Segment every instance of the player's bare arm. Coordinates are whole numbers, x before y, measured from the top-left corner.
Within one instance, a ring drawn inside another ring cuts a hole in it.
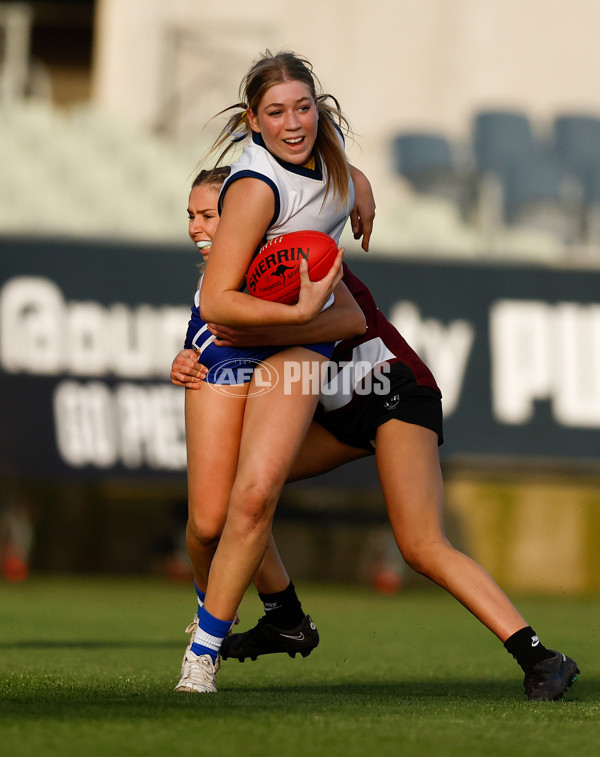
[[[362,248],[368,252],[375,214],[375,201],[371,185],[365,174],[355,167],[349,164],[349,168],[355,191],[355,202],[350,217],[351,225],[354,237],[357,240],[362,237]]]
[[[202,317],[205,321],[224,323],[231,326],[261,326],[276,323],[297,325],[308,323],[319,313],[341,276],[341,253],[337,258],[331,270],[322,280],[303,287],[298,302],[294,306],[261,300],[239,290],[254,252],[261,240],[274,212],[274,198],[272,190],[262,181],[252,178],[243,178],[233,183],[225,195],[223,210],[204,276],[200,308]]]
[[[208,324],[209,329],[217,338],[215,343],[224,346],[249,346],[307,344],[349,338],[365,333],[366,321],[363,313],[343,282],[339,282],[334,291],[335,301],[333,306],[322,312],[308,324],[301,326],[270,326],[258,328],[234,328],[212,323]]]

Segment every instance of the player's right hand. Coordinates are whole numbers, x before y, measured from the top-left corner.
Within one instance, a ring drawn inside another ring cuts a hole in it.
[[[295,307],[300,316],[299,323],[308,323],[319,314],[335,288],[341,280],[343,275],[342,262],[344,247],[338,249],[338,254],[330,270],[323,279],[314,282],[310,280],[307,261],[303,258],[300,262],[299,271],[301,285],[297,304],[289,307]]]
[[[205,366],[198,362],[198,354],[192,349],[184,349],[179,352],[173,361],[170,376],[172,383],[178,386],[182,386],[189,389],[200,389],[203,381],[206,377],[208,370]]]

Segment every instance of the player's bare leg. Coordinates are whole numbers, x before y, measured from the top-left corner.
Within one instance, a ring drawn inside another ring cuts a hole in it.
[[[304,614],[297,599],[297,609],[293,615],[295,592],[278,552],[272,536],[263,559],[254,577],[254,582],[264,603],[265,613],[255,626],[244,632],[229,635],[224,639],[221,649],[222,659],[235,658],[242,662],[247,658],[254,660],[264,654],[286,653],[293,657],[297,654],[307,657],[319,643],[319,635],[315,624],[310,616]],[[367,451],[343,444],[313,420],[287,480],[298,480],[327,472],[345,463],[369,455]],[[286,607],[277,608],[275,602],[283,602],[285,597]]]
[[[376,437],[376,458],[379,475],[395,538],[404,558],[409,565],[447,590],[501,640],[506,648],[515,658],[525,673],[524,683],[525,693],[530,700],[547,700],[560,699],[579,674],[576,662],[562,653],[544,647],[533,630],[488,573],[474,561],[453,547],[445,537],[443,522],[443,486],[438,454],[437,435],[428,429],[397,420],[391,420],[379,427]]]
[[[227,387],[227,393],[220,391],[218,387],[206,384],[201,391],[185,390],[185,409],[189,514],[186,534],[187,546],[197,586],[202,592],[206,591],[210,567],[226,518],[230,494],[236,472],[246,396],[249,384]]]
[[[453,547],[445,537],[443,519],[444,496],[436,433],[423,427],[397,420],[391,420],[379,427],[376,437],[376,461],[380,480],[396,542],[406,562],[416,571],[423,574],[447,590],[503,641],[527,623],[488,573],[474,561]]]
[[[341,442],[331,433],[314,420],[310,426],[304,441],[294,461],[288,477],[288,482],[309,478],[331,471],[344,464],[371,455],[368,451]]]
[[[205,384],[201,391],[185,389],[185,417],[188,466],[188,520],[186,530],[186,542],[194,576],[198,610],[202,606],[208,582],[210,567],[226,517],[230,491],[235,477],[246,394],[249,385],[228,386],[226,394],[213,385]],[[186,629],[189,640],[183,656],[180,674],[180,681],[176,689],[180,691],[191,691],[185,680],[191,676],[207,680],[209,688],[219,665],[219,659],[209,666],[207,661],[200,660],[190,654],[198,623],[197,611]],[[214,428],[220,429],[221,433],[215,435]]]
[[[332,434],[317,423],[312,421],[287,478],[287,482],[295,481],[320,475],[336,468],[345,463],[367,456],[367,451],[347,445],[337,440]],[[257,589],[261,593],[273,593],[283,591],[289,583],[290,579],[278,551],[275,540],[271,537],[260,565],[253,579]]]
[[[300,348],[291,348],[271,357],[269,363],[282,379],[269,393],[252,395],[252,382],[245,410],[238,468],[230,499],[226,522],[212,564],[206,599],[206,609],[217,618],[231,618],[262,559],[270,536],[272,520],[280,493],[310,425],[318,397],[319,381],[303,386],[301,382],[283,382],[285,360],[301,363],[321,363],[325,359],[316,353]]]
[[[301,383],[291,385],[288,393],[285,381],[280,381],[268,395],[253,393],[254,379],[250,384],[244,415],[237,471],[232,489],[224,528],[212,561],[205,600],[198,617],[198,627],[182,667],[182,676],[175,690],[189,692],[216,692],[215,676],[220,646],[230,627],[239,604],[264,555],[271,533],[272,519],[281,490],[310,424],[318,398],[319,382],[315,381],[309,392]],[[270,364],[283,378],[285,359],[302,363],[309,358],[318,364],[324,359],[301,348],[290,348],[271,358]]]

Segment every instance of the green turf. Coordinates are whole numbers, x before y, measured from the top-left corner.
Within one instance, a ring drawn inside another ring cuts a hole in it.
[[[218,695],[173,694],[186,638],[182,631],[192,615],[194,598],[190,588],[155,580],[63,578],[35,578],[22,585],[0,584],[0,754],[10,757],[185,755],[224,757],[339,757],[394,755],[486,755],[594,755],[600,750],[600,655],[598,648],[600,597],[522,598],[518,604],[547,645],[563,649],[577,659],[584,673],[562,703],[528,703],[523,697],[520,670],[495,638],[454,601],[439,590],[405,592],[391,598],[353,587],[299,586],[305,609],[315,617],[321,634],[321,646],[307,659],[274,656],[250,662],[225,661],[218,677]],[[242,629],[254,623],[262,609],[252,593],[241,607]]]

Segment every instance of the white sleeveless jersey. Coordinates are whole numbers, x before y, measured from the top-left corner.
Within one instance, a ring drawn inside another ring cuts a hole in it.
[[[339,204],[337,198],[333,198],[333,187],[329,188],[325,204],[326,168],[318,165],[311,169],[286,162],[277,158],[267,150],[260,134],[253,133],[252,143],[245,147],[238,161],[232,165],[230,174],[224,182],[219,199],[219,211],[225,193],[231,184],[238,179],[248,177],[260,179],[272,188],[275,198],[275,213],[266,234],[265,242],[285,233],[303,230],[317,230],[328,234],[338,243],[354,202],[354,188],[350,179],[350,195],[348,204]]]

